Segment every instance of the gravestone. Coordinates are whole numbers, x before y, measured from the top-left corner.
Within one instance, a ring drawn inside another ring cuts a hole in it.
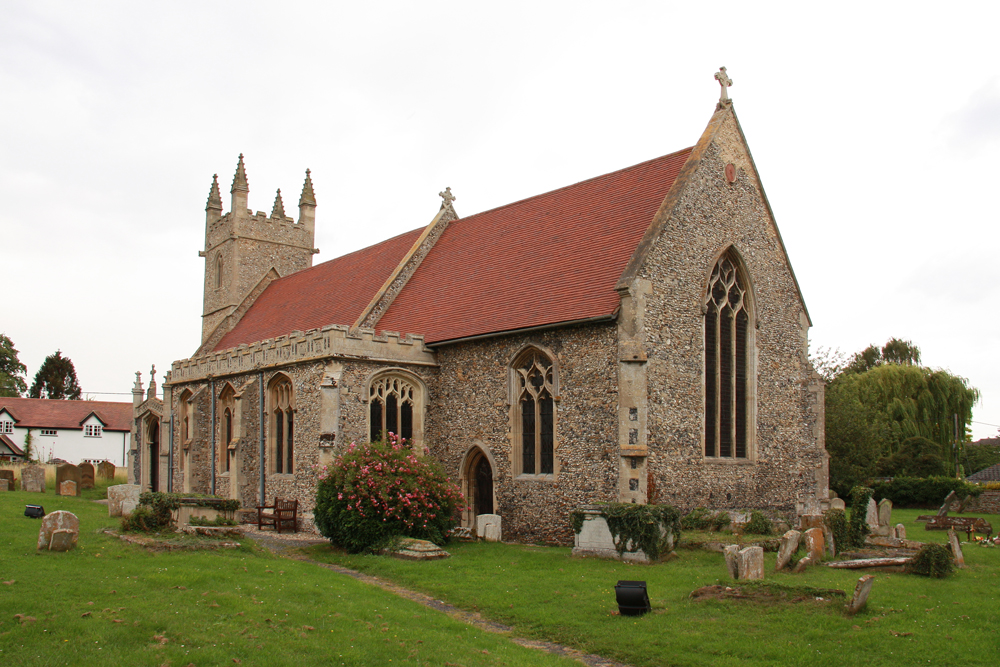
[[[805,546],[808,558],[813,562],[817,563],[822,561],[825,544],[823,532],[822,528],[811,528],[805,532]]]
[[[80,489],[89,489],[94,488],[95,482],[95,469],[93,465],[87,461],[79,465],[81,478],[80,485]]]
[[[964,557],[958,537],[954,530],[955,529],[949,529],[948,534],[949,544],[951,548],[954,560],[957,567],[961,568],[965,567]]]
[[[0,479],[8,481],[8,490],[13,491],[16,489],[16,482],[13,470],[0,470]]]
[[[942,505],[939,509],[937,513],[938,516],[946,516],[952,508],[952,503],[958,501],[958,497],[955,491],[953,489],[946,497]]]
[[[764,560],[764,552],[762,547],[747,547],[739,551],[739,579],[744,580],[759,580],[764,578],[763,566]]]
[[[46,489],[45,470],[44,466],[32,465],[22,469],[22,490],[28,492],[45,493]]]
[[[70,479],[67,479],[60,483],[58,487],[58,495],[67,496],[78,496],[78,490],[76,482]]]
[[[855,588],[851,601],[846,606],[847,610],[849,614],[854,614],[865,608],[874,580],[874,575],[865,575],[860,577]]]
[[[830,500],[830,509],[838,509],[843,511],[846,510],[846,505],[844,500],[840,498],[834,498]]]
[[[889,536],[894,531],[891,524],[892,504],[891,500],[884,498],[878,504],[878,527],[876,533],[881,536]]]
[[[793,571],[796,574],[804,572],[807,567],[813,563],[812,559],[808,556],[801,558],[797,563]]]
[[[870,498],[867,505],[866,514],[866,523],[871,533],[876,533],[878,528],[878,514],[877,505],[873,498]]]
[[[98,464],[97,469],[97,474],[104,479],[113,479],[115,475],[115,465],[108,461],[105,461]]]
[[[731,579],[735,580],[739,578],[739,549],[738,545],[729,545],[724,547],[723,551],[727,568]]]
[[[57,467],[56,472],[56,485],[57,495],[63,495],[61,492],[61,486],[64,481],[71,480],[76,483],[76,492],[74,495],[79,495],[81,483],[81,477],[80,470],[76,465],[70,464],[62,464]]]
[[[114,485],[108,487],[108,505],[110,517],[122,516],[126,516],[132,512],[138,504],[140,492],[140,485],[124,484],[122,485]]]
[[[477,536],[484,539],[488,542],[499,542],[501,538],[502,521],[500,515],[492,514],[481,514],[476,517],[476,528]]]
[[[53,535],[58,531],[67,531],[70,535],[60,532],[61,537],[56,538],[56,545],[62,548],[56,550],[66,551],[75,547],[79,530],[79,519],[71,512],[60,510],[47,515],[42,519],[37,546],[37,550],[49,550],[53,542]]]
[[[789,530],[782,536],[778,552],[775,570],[781,570],[790,562],[791,558],[798,548],[801,536],[801,532],[794,530]]]
[[[904,524],[900,523],[895,526],[895,537],[898,539],[906,539],[906,529]]]
[[[396,558],[406,560],[434,560],[448,558],[450,554],[431,542],[412,538],[405,538],[400,541],[398,546],[390,555]]]
[[[78,533],[69,529],[61,529],[53,531],[48,549],[51,551],[62,552],[70,551],[75,547]]]
[[[826,556],[830,559],[836,558],[837,553],[833,532],[830,527],[824,524],[823,529]]]
[[[10,490],[8,488],[9,482],[8,480],[4,478],[0,478],[0,492],[6,491]]]

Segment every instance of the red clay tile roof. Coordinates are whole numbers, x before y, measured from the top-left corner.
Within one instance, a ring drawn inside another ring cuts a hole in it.
[[[334,324],[352,325],[412,246],[423,230],[421,227],[364,249],[339,257],[302,271],[277,279],[268,286],[233,329],[220,340],[214,350],[222,350],[288,334],[296,330],[304,331]]]
[[[379,330],[423,334],[428,343],[609,315],[620,305],[615,285],[692,150],[691,148],[508,205],[451,222],[417,270],[376,325]]]
[[[0,441],[6,448],[10,450],[11,455],[15,456],[24,457],[24,452],[6,435],[0,433]]]
[[[72,400],[63,400],[2,397],[0,401],[0,410],[7,408],[9,413],[17,419],[16,427],[63,429],[82,429],[82,423],[93,411],[104,424],[104,429],[114,431],[130,431],[133,414],[133,403]]]

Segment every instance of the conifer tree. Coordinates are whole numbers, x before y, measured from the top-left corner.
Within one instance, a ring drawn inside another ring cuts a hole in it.
[[[81,396],[81,390],[78,383],[74,366],[70,358],[61,356],[61,351],[57,350],[57,352],[47,357],[35,377],[29,393],[31,398],[38,398],[79,400]]]
[[[25,379],[26,367],[18,358],[18,351],[9,337],[4,334],[0,334],[0,397],[18,397],[26,391],[27,387]]]

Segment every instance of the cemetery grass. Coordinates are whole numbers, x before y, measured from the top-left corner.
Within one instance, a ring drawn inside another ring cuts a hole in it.
[[[17,491],[0,494],[0,662],[4,667],[115,664],[183,667],[189,665],[324,665],[572,665],[569,660],[519,646],[500,635],[486,633],[418,604],[307,562],[278,558],[244,540],[242,548],[211,551],[148,551],[101,532],[118,526],[119,520],[107,517],[107,506],[84,498],[54,496],[51,488],[45,495]],[[80,517],[81,530],[77,550],[65,553],[35,552],[40,521],[22,516],[26,504],[42,504],[47,513],[64,508]]]
[[[817,600],[813,594],[796,603],[762,603],[728,600],[694,601],[690,592],[708,585],[735,586],[727,576],[722,554],[680,548],[675,559],[654,565],[629,565],[618,561],[573,557],[569,548],[479,543],[452,543],[447,546],[451,559],[417,563],[376,556],[353,556],[324,545],[305,550],[311,558],[361,570],[512,626],[519,635],[556,642],[635,665],[805,665],[814,666],[947,664],[959,656],[962,665],[994,664],[997,656],[996,628],[1000,623],[1000,549],[963,544],[967,568],[941,580],[900,573],[874,572],[875,584],[866,609],[852,618],[843,611],[844,598]],[[802,574],[774,573],[775,553],[765,553],[765,583],[787,587],[792,597],[801,597],[802,587],[844,590],[848,600],[862,571],[812,567]],[[618,580],[646,580],[654,612],[641,617],[618,616],[613,587]],[[947,532],[927,530],[913,519],[926,510],[894,510],[894,522],[905,523],[909,538],[946,544]],[[980,514],[999,527],[1000,516]]]

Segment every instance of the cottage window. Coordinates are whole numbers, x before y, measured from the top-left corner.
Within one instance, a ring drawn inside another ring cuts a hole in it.
[[[58,431],[54,429],[41,429],[40,433],[41,433],[42,436],[58,436]]]
[[[7,420],[0,420],[0,434],[12,434],[14,430],[14,422]]]
[[[746,281],[734,255],[730,251],[720,258],[713,270],[705,298],[705,457],[728,459],[747,459],[749,450],[752,378],[750,373],[752,332],[751,326],[752,312]]]
[[[85,426],[84,433],[85,437],[102,437],[102,426],[98,424],[89,424]]]
[[[271,423],[270,430],[270,471],[279,474],[292,474],[294,470],[294,395],[291,381],[286,375],[279,375],[271,382],[269,394]]]
[[[514,439],[514,456],[516,473],[523,475],[553,475],[555,471],[555,398],[556,374],[553,361],[548,355],[535,348],[530,348],[517,357],[511,368],[513,386],[512,415]]]

